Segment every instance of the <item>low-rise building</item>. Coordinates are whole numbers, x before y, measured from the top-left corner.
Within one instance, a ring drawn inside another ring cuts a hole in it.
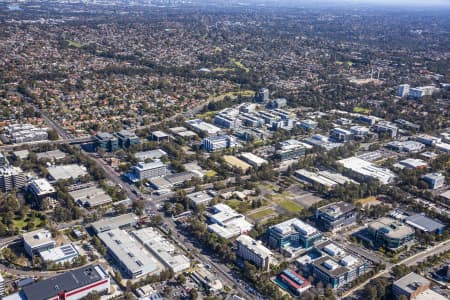
[[[296,272],[290,269],[285,269],[278,275],[275,281],[279,286],[291,293],[295,296],[299,296],[312,287],[311,283],[302,276]]]
[[[425,148],[424,144],[420,143],[416,141],[394,141],[387,144],[387,148],[392,149],[396,151],[403,152],[412,153],[416,153],[421,152]]]
[[[204,138],[202,144],[204,149],[208,152],[213,152],[222,150],[230,148],[234,146],[235,144],[234,140],[231,136],[225,135],[221,135],[219,136],[214,136],[206,138]]]
[[[396,299],[400,299],[401,296],[405,296],[409,300],[415,300],[413,299],[422,300],[443,300],[447,298],[437,293],[430,289],[431,283],[429,280],[422,276],[413,272],[412,272],[395,281],[392,285],[392,292],[395,298]]]
[[[267,238],[269,246],[277,249],[290,256],[296,256],[297,251],[310,248],[323,237],[317,229],[306,223],[296,218],[294,218],[270,227],[267,231]]]
[[[37,159],[40,160],[56,161],[64,159],[67,156],[66,153],[62,152],[61,150],[57,149],[58,150],[53,150],[37,153],[36,154]]]
[[[298,126],[302,128],[307,131],[315,130],[318,126],[318,122],[313,120],[307,119],[300,121],[300,122]]]
[[[213,136],[216,135],[221,132],[222,129],[218,127],[199,119],[193,119],[195,120],[191,120],[187,121],[187,124],[191,126],[194,130],[198,132],[203,133],[209,136]]]
[[[312,148],[297,140],[293,139],[289,139],[282,142],[277,146],[276,155],[278,157],[282,160],[297,159],[305,155],[308,148]]]
[[[373,222],[368,225],[368,232],[375,246],[381,246],[387,249],[392,250],[396,250],[404,246],[408,243],[414,240],[415,236],[415,232],[413,228],[396,220],[391,218],[383,217],[378,220]]]
[[[251,169],[252,166],[244,161],[240,159],[235,156],[229,155],[224,155],[223,158],[226,164],[232,168],[235,168],[240,169],[245,172],[250,169]]]
[[[56,190],[46,179],[42,178],[40,179],[36,179],[31,181],[29,185],[29,189],[36,199],[43,199],[47,197],[53,197],[56,192]]]
[[[132,232],[133,236],[141,243],[162,263],[164,267],[170,270],[171,272],[176,273],[182,272],[190,268],[190,260],[167,239],[160,233],[154,228],[149,227]]]
[[[261,241],[257,241],[247,235],[240,235],[237,239],[237,248],[236,252],[237,256],[243,259],[254,263],[257,267],[266,271],[269,271],[271,265],[276,263],[272,252],[261,243]]]
[[[164,150],[158,149],[154,149],[156,150],[153,150],[138,152],[134,154],[135,158],[139,161],[144,162],[148,160],[158,160],[165,156],[169,156],[168,155]]]
[[[85,207],[91,208],[112,203],[112,199],[105,190],[95,185],[84,188],[73,190],[69,192],[70,196],[74,199],[75,203],[77,203]]]
[[[395,180],[396,176],[393,172],[388,169],[376,166],[376,165],[370,162],[357,157],[351,157],[345,159],[339,160],[338,163],[342,164],[344,168],[351,170],[364,180],[371,178],[379,180],[383,184],[389,184]]]
[[[338,184],[334,181],[313,172],[311,172],[305,169],[303,169],[295,171],[294,176],[299,180],[303,182],[311,185],[316,186],[316,185],[328,190],[335,188]]]
[[[77,249],[72,243],[61,246],[45,250],[39,252],[39,255],[44,263],[48,265],[49,263],[58,264],[63,264],[66,262],[72,262],[75,258],[79,256],[79,253]]]
[[[4,128],[6,133],[9,137],[13,143],[26,143],[30,142],[43,141],[48,139],[48,128],[40,128],[35,126],[31,124],[11,124]]]
[[[417,230],[421,232],[433,234],[442,234],[446,226],[439,221],[428,217],[423,214],[416,214],[409,216],[404,220],[406,224],[410,225],[411,226]]]
[[[160,270],[159,265],[153,256],[148,252],[146,248],[133,238],[126,231],[119,229],[111,229],[111,230],[99,233],[98,236],[108,250],[108,252],[121,267],[129,278],[138,278],[150,274],[158,273]]]
[[[49,175],[50,179],[54,180],[55,181],[61,180],[76,179],[80,177],[88,175],[86,167],[80,165],[74,164],[68,164],[70,165],[65,165],[51,166],[47,168]]]
[[[398,127],[394,124],[390,122],[386,121],[380,121],[373,127],[374,131],[380,134],[387,134],[389,137],[394,138],[397,136],[398,131]]]
[[[93,228],[94,232],[98,234],[99,233],[119,228],[120,229],[124,228],[128,228],[136,225],[139,219],[138,216],[133,213],[126,213],[128,214],[123,214],[118,216],[106,218],[102,218],[102,219],[91,224],[92,229]]]
[[[345,129],[339,128],[334,128],[330,133],[330,139],[336,142],[340,142],[341,143],[349,141],[352,137],[352,135],[351,131]]]
[[[208,192],[202,191],[198,191],[200,192],[195,192],[187,195],[187,198],[197,207],[201,205],[207,206],[213,198]]]
[[[321,207],[316,210],[315,218],[318,226],[328,231],[336,231],[355,224],[357,220],[357,215],[356,208],[350,203],[344,202],[340,202],[332,203]]]
[[[431,189],[437,189],[445,185],[445,176],[441,173],[429,173],[431,174],[427,174],[423,177],[424,181],[428,183]]]
[[[254,167],[260,167],[264,164],[268,164],[268,161],[260,157],[249,152],[243,152],[245,153],[241,153],[240,157],[246,162],[253,166]]]
[[[212,231],[222,237],[227,239],[249,232],[254,226],[246,220],[245,216],[237,212],[233,209],[227,205],[220,203],[212,206],[212,213],[209,217],[212,224],[208,226],[208,230]]]
[[[433,146],[437,144],[442,142],[442,140],[441,138],[425,134],[420,134],[415,137],[416,141],[417,141],[427,146]]]
[[[130,131],[126,130],[121,130],[115,134],[118,140],[118,146],[122,148],[128,148],[131,146],[136,145],[140,143],[140,140],[138,136],[134,133]]]
[[[23,238],[25,252],[31,257],[32,257],[42,251],[54,248],[56,244],[55,240],[54,240],[50,231],[46,229],[39,229],[34,231],[25,233],[22,236],[22,240]]]
[[[191,273],[191,277],[194,281],[195,282],[206,289],[210,292],[212,293],[219,292],[224,288],[222,282],[213,274],[209,271],[202,265],[201,265],[197,267],[195,271]]]
[[[428,164],[424,161],[420,159],[410,158],[399,161],[397,164],[394,164],[394,168],[395,167],[402,169],[406,168],[409,169],[426,169],[428,166]]]
[[[152,140],[159,142],[163,141],[167,141],[170,140],[170,135],[163,131],[157,130],[152,132],[151,135]]]

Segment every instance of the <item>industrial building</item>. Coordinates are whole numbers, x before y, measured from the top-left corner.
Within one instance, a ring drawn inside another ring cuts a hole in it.
[[[32,257],[42,251],[54,248],[56,244],[55,240],[54,240],[50,231],[46,229],[39,229],[31,232],[23,233],[22,237],[24,244],[24,249],[27,254]]]
[[[50,263],[63,264],[66,262],[72,262],[75,258],[79,256],[79,252],[76,247],[72,244],[70,243],[71,244],[62,245],[62,246],[49,249],[45,250],[39,252],[39,255],[44,263],[46,264]]]
[[[97,149],[101,149],[107,152],[113,152],[119,149],[119,142],[117,137],[110,133],[104,132],[100,132],[95,135],[95,145]]]
[[[260,242],[262,241],[257,241],[247,235],[241,235],[236,239],[237,245],[236,255],[244,260],[249,261],[256,265],[259,268],[265,271],[269,271],[271,265],[276,264],[276,262],[273,253]]]
[[[409,300],[443,300],[448,299],[441,295],[430,289],[431,285],[430,281],[424,277],[416,273],[412,272],[395,281],[392,285],[392,292],[396,300],[403,296],[404,296]]]
[[[428,164],[424,161],[420,159],[411,158],[407,158],[407,159],[402,160],[395,164],[393,166],[400,169],[406,169],[404,168],[411,169],[426,169],[428,166]]]
[[[52,197],[56,192],[56,190],[46,179],[42,178],[40,179],[36,179],[31,181],[28,188],[31,193],[33,194],[36,199],[43,199],[47,197]]]
[[[437,189],[445,185],[445,176],[441,173],[430,173],[428,174],[427,174],[423,177],[424,181],[428,183],[430,188],[433,189]]]
[[[296,218],[294,218],[270,227],[269,227],[266,233],[269,246],[277,249],[290,256],[295,256],[298,250],[306,249],[311,247],[322,238],[322,234],[317,229],[306,223]]]
[[[304,183],[309,184],[315,186],[319,186],[327,190],[330,190],[334,188],[338,185],[337,182],[336,182],[318,174],[309,171],[305,169],[301,169],[296,171],[295,170],[294,177]]]
[[[319,227],[327,231],[337,231],[342,229],[348,226],[354,225],[357,220],[357,214],[356,209],[352,203],[342,202],[331,203],[327,205],[321,207],[317,209],[315,214],[316,222]]]
[[[138,216],[133,213],[126,213],[128,214],[123,214],[118,216],[106,218],[102,218],[102,219],[91,224],[91,226],[95,233],[99,233],[107,231],[114,229],[120,229],[135,226],[139,220]]]
[[[233,209],[227,205],[220,203],[212,206],[212,214],[209,215],[209,218],[212,224],[208,225],[208,230],[217,234],[221,237],[227,239],[249,232],[254,226],[246,220],[245,216],[237,212]]]
[[[328,241],[317,246],[316,249],[319,253],[318,257],[314,258],[310,263],[313,274],[326,285],[330,284],[333,289],[338,288],[352,281],[367,272],[368,268],[367,262],[360,258],[347,253],[341,248],[332,242]]]
[[[100,294],[109,293],[110,285],[110,279],[106,269],[105,271],[101,265],[90,265],[75,270],[71,270],[57,276],[42,280],[23,287],[22,291],[7,297],[11,300],[45,300],[54,299],[76,300],[81,299],[91,293],[96,292]]]
[[[86,167],[80,165],[74,164],[70,164],[68,165],[51,166],[47,168],[50,178],[55,181],[62,180],[74,179],[74,180],[80,177],[88,175]]]
[[[22,170],[18,167],[10,166],[3,166],[1,167],[0,168],[0,189],[3,193],[4,192],[10,191],[15,189],[17,190],[25,186],[26,184],[26,179],[25,175]]]
[[[172,242],[167,239],[160,233],[154,228],[149,227],[132,232],[132,235],[149,250],[151,254],[157,258],[163,265],[174,273],[182,272],[190,268],[190,261],[181,251],[176,248]]]
[[[139,162],[136,166],[133,167],[130,173],[124,174],[132,183],[141,181],[145,179],[149,179],[166,176],[169,173],[168,166],[161,161],[157,160],[152,162],[147,163],[143,162]]]
[[[46,160],[54,162],[65,158],[66,157],[66,153],[62,152],[63,151],[56,149],[58,150],[52,150],[44,152],[36,153],[36,156],[38,160]]]
[[[148,252],[146,248],[137,241],[125,231],[120,229],[112,229],[108,231],[99,233],[98,236],[108,250],[108,252],[123,269],[128,277],[134,279],[150,274],[160,273],[160,269],[158,264],[153,256]]]
[[[85,207],[90,208],[96,207],[107,204],[112,203],[112,198],[108,195],[106,191],[99,187],[94,185],[95,186],[91,186],[83,188],[70,191],[69,195],[73,198],[74,202]]]
[[[413,228],[396,220],[391,218],[383,217],[373,222],[368,225],[368,232],[371,240],[375,246],[381,246],[386,248],[390,250],[396,250],[404,246],[408,243],[414,240],[415,236],[415,232]]]
[[[352,157],[344,159],[337,161],[344,166],[343,167],[352,171],[364,179],[371,178],[379,180],[383,184],[389,184],[395,180],[396,176],[393,172],[388,169],[376,166],[376,165],[366,160],[356,157]]]
[[[403,221],[407,224],[420,231],[425,233],[436,234],[442,234],[446,226],[439,221],[437,220],[432,219],[422,214],[415,214],[410,216],[409,216]]]

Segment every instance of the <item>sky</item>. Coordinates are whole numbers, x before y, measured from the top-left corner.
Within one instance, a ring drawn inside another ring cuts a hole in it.
[[[293,3],[300,4],[312,4],[329,3],[347,5],[352,3],[355,4],[372,4],[379,5],[398,6],[402,6],[406,5],[415,6],[429,7],[440,6],[446,6],[450,7],[450,0],[243,0],[243,2],[266,3],[281,3],[283,2],[293,4]]]

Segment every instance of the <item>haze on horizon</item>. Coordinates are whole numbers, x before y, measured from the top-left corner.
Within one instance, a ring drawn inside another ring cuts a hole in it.
[[[241,3],[268,4],[276,4],[281,5],[285,4],[294,5],[315,5],[313,4],[321,5],[325,4],[342,5],[349,5],[353,4],[358,5],[362,5],[367,4],[379,6],[416,6],[425,7],[446,6],[450,6],[450,0],[242,0]]]

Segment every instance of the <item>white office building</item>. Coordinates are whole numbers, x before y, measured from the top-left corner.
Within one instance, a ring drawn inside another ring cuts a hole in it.
[[[25,186],[26,184],[26,179],[25,175],[21,169],[17,167],[9,166],[2,166],[4,167],[0,167],[0,190],[4,192],[10,191],[14,189],[19,189]]]
[[[344,159],[338,161],[344,168],[349,169],[361,176],[365,178],[370,177],[379,180],[383,184],[387,184],[393,182],[397,176],[393,172],[386,168],[379,167],[374,164],[370,162],[357,157],[352,157]]]
[[[222,237],[227,239],[233,237],[249,232],[254,226],[246,220],[245,216],[237,212],[233,209],[227,205],[220,203],[212,207],[212,213],[209,218],[212,224],[208,226],[208,230],[212,231]]]
[[[40,252],[50,249],[54,248],[56,244],[54,240],[50,231],[46,229],[39,229],[34,231],[25,233],[22,236],[22,240],[23,238],[25,252],[31,257]]]
[[[276,263],[272,251],[262,245],[261,241],[257,241],[247,235],[240,235],[237,239],[237,256],[243,259],[254,263],[258,267],[266,271],[269,271],[271,265]]]

